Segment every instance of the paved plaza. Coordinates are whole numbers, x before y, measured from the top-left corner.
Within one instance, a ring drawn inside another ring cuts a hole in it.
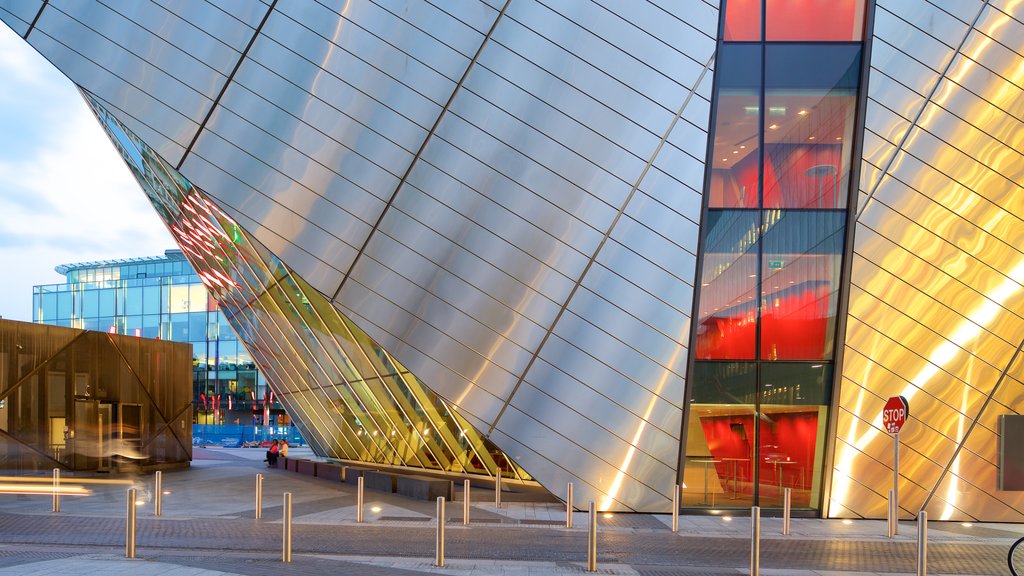
[[[278,469],[265,469],[259,449],[196,449],[192,469],[164,472],[163,516],[155,518],[151,502],[153,474],[133,478],[145,503],[138,508],[137,559],[124,559],[125,484],[90,484],[92,495],[62,498],[62,512],[52,513],[50,496],[0,495],[0,575],[150,575],[175,576],[324,574],[397,575],[434,574],[475,575],[585,574],[587,514],[576,513],[573,530],[564,528],[564,507],[556,503],[508,502],[496,510],[491,490],[473,489],[470,527],[462,525],[462,502],[447,506],[446,567],[434,567],[435,503],[367,490],[364,524],[356,524],[355,487]],[[598,570],[600,574],[650,576],[702,576],[749,573],[750,519],[741,517],[681,516],[679,533],[671,533],[669,515],[619,514],[599,517]],[[917,524],[905,521],[896,540],[886,539],[884,522],[793,519],[791,536],[781,536],[781,519],[762,518],[761,574],[774,576],[915,574]],[[986,575],[1007,574],[1005,551],[1024,531],[1022,524],[929,523],[928,574]],[[281,563],[282,493],[293,493],[293,563]],[[263,519],[255,520],[254,479],[256,472],[265,473]]]

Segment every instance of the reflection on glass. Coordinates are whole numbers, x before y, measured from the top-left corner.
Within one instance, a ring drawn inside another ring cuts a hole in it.
[[[777,210],[765,212],[762,266],[761,360],[788,360],[792,359],[819,360],[831,358],[833,354],[841,253],[843,244],[845,215],[842,211],[804,211]]]
[[[221,342],[217,355],[221,370],[255,360],[311,445],[321,455],[342,459],[494,475],[500,466],[504,475],[528,481],[529,475],[498,451],[447,404],[431,392],[391,356],[341,314],[338,310],[180,175],[87,95],[90,104],[162,217],[226,319],[249,351],[237,348],[237,341]],[[167,307],[205,313],[213,305],[174,286]],[[211,401],[220,403],[220,394]]]
[[[717,68],[718,83],[712,155],[709,160],[712,169],[708,189],[708,206],[712,208],[755,208],[759,206],[758,167],[758,135],[760,123],[761,59],[761,47],[757,45],[724,45],[720,51]]]
[[[791,488],[792,506],[796,508],[816,507],[821,491],[821,466],[827,421],[827,410],[830,399],[828,393],[832,376],[832,364],[774,363],[762,365],[761,416],[758,434],[759,442],[759,492],[762,502],[767,505],[780,504],[784,488]]]
[[[694,379],[701,382],[700,388],[694,390],[691,401],[686,442],[686,459],[684,465],[684,480],[683,505],[691,507],[747,507],[754,503],[754,469],[756,377],[755,364],[748,362],[696,362],[694,366]]]
[[[701,296],[698,310],[696,342],[696,359],[754,359],[757,321],[757,292],[758,212],[743,210],[709,210],[705,220],[704,256],[701,273]]]
[[[845,208],[848,185],[860,60],[860,47],[852,45],[820,45],[811,50],[804,45],[783,44],[766,46],[764,142],[763,204],[765,208]]]
[[[864,0],[766,0],[766,41],[861,41],[863,36]]]

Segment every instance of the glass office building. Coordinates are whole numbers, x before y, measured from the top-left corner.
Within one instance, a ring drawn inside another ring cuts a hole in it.
[[[224,435],[239,436],[244,433],[248,438],[288,433],[289,420],[281,404],[271,397],[271,391],[247,350],[239,341],[218,305],[180,250],[167,250],[163,256],[58,265],[55,270],[68,278],[65,283],[33,287],[33,320],[37,323],[179,342],[191,343],[194,384],[194,434],[197,439],[216,439]]]
[[[1023,7],[1020,2],[968,0],[578,0],[353,0],[340,7],[312,0],[234,2],[142,0],[130,3],[0,0],[1,19],[74,81],[206,285],[216,288],[231,324],[318,453],[452,469],[477,467],[493,474],[506,463],[467,452],[459,433],[489,441],[556,496],[572,481],[578,501],[594,500],[600,510],[669,511],[678,484],[688,511],[777,507],[786,487],[803,513],[834,517],[885,518],[888,490],[898,485],[901,518],[1023,521],[1024,493],[998,490],[998,417],[1024,412],[1024,155]],[[911,403],[895,479],[891,436],[882,427],[881,406],[898,394]],[[452,434],[422,454],[425,424]],[[402,399],[418,398],[423,417]]]

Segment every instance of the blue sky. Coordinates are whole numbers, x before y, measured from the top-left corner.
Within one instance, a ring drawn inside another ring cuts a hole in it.
[[[31,322],[32,285],[63,282],[63,277],[53,270],[56,265],[64,263],[158,255],[175,244],[121,159],[86,106],[73,84],[10,29],[0,22],[0,271],[0,317]]]

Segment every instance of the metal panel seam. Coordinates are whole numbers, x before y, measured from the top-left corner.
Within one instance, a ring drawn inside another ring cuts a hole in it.
[[[675,115],[645,165],[603,236],[575,283],[530,359],[490,426],[485,436],[489,436],[493,431],[529,372],[562,316],[568,308],[569,304],[584,280],[626,209],[629,203],[638,190],[646,175],[654,163],[664,145],[668,140],[681,117],[714,61],[716,53],[713,51],[700,74],[693,84]]]
[[[396,198],[399,192],[405,184],[428,144],[440,125],[477,62],[484,49],[487,45],[510,5],[513,0],[507,0],[495,18],[495,19],[453,90],[447,101],[439,113],[391,195],[352,261],[347,272],[343,276],[337,288],[329,299],[335,301],[352,273],[355,267]]]
[[[965,433],[958,444],[954,452],[945,466],[942,472],[934,484],[923,502],[919,511],[925,510],[943,480],[958,457],[966,442],[975,428],[1002,384],[1005,381],[1010,369],[1024,348],[1024,338],[1021,342],[1007,364],[1004,368],[992,389]]]
[[[917,126],[927,106],[933,99],[943,79],[949,72],[951,67],[956,60],[956,55],[960,53],[971,33],[975,28],[984,10],[989,4],[989,0],[985,0],[982,4],[973,20],[968,27],[957,47],[951,54],[942,71],[937,77],[927,96],[923,99],[918,111],[902,136],[899,143],[895,146],[884,168],[880,170],[880,175],[868,192],[863,202],[858,207],[854,220],[858,223],[866,207],[873,201],[875,193],[894,163],[897,156],[904,147],[914,127]],[[896,50],[903,52],[898,47],[894,46]]]
[[[34,28],[42,14],[43,10],[47,7],[49,0],[44,0],[39,10],[34,18],[30,24],[23,37],[27,42],[29,34],[34,30]]]
[[[234,67],[224,83],[220,91],[214,100],[188,146],[187,146],[175,168],[176,170],[180,171],[182,166],[214,112],[240,67],[245,60],[249,51],[260,34],[263,27],[274,10],[278,0],[273,0],[264,16],[240,56]]]

